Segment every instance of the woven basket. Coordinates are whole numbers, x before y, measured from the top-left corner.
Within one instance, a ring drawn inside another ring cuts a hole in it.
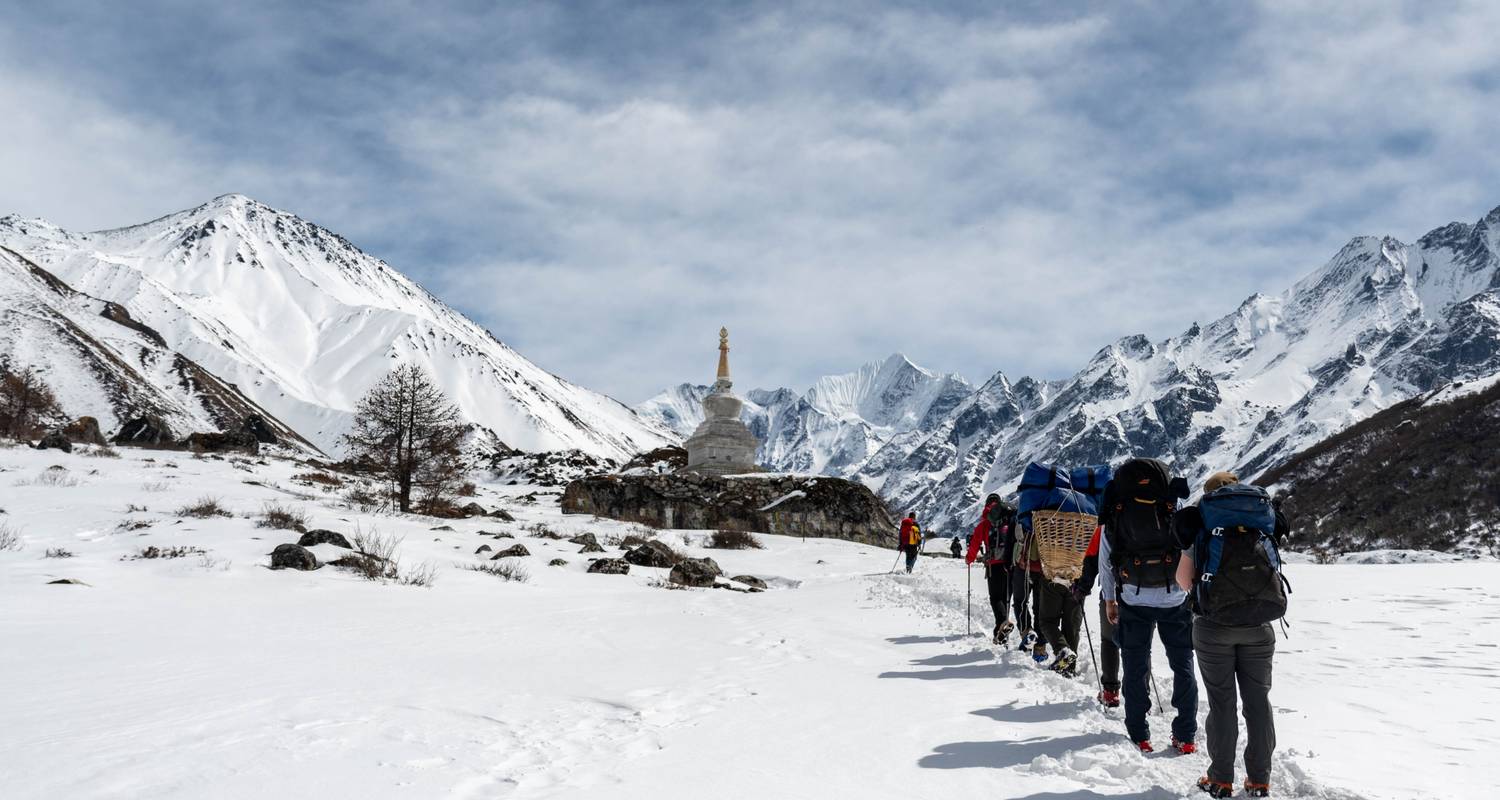
[[[1032,523],[1033,533],[1037,538],[1043,573],[1047,579],[1070,584],[1082,576],[1084,559],[1097,526],[1097,517],[1089,514],[1048,510],[1032,511]]]

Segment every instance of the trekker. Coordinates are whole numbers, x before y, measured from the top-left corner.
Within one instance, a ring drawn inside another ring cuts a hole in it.
[[[911,512],[902,520],[900,531],[900,543],[906,558],[906,572],[911,574],[917,561],[920,551],[922,539],[921,529],[916,520],[916,512]]]
[[[1192,615],[1185,601],[1189,595],[1176,584],[1175,573],[1182,553],[1172,527],[1177,499],[1187,496],[1185,481],[1171,478],[1165,463],[1152,459],[1133,459],[1120,467],[1105,490],[1100,519],[1104,527],[1099,554],[1101,563],[1109,567],[1101,571],[1101,591],[1122,657],[1126,733],[1142,752],[1153,752],[1147,716],[1150,707],[1151,641],[1154,632],[1160,637],[1173,673],[1171,704],[1178,712],[1172,723],[1172,747],[1183,754],[1195,752],[1197,690],[1193,662]]]
[[[954,536],[950,541],[950,552],[954,558],[958,558],[962,557],[964,552],[962,544],[958,536]]]
[[[1042,584],[1046,582],[1040,554],[1039,544],[1033,534],[1028,533],[1024,536],[1014,535],[1014,566],[1011,572],[1012,598],[1017,623],[1023,630],[1019,649],[1024,652],[1030,651],[1033,659],[1038,664],[1045,663],[1049,659],[1046,640],[1042,639],[1038,631],[1037,618],[1040,613]]]
[[[1016,625],[1010,620],[1011,594],[1011,580],[1010,559],[1014,548],[1016,510],[1002,501],[997,493],[988,496],[979,522],[971,534],[965,560],[967,565],[972,565],[982,554],[985,559],[985,573],[990,603],[996,623],[993,633],[993,642],[998,645],[1004,645]]]
[[[1100,628],[1100,676],[1101,690],[1097,697],[1098,702],[1106,708],[1118,708],[1120,704],[1120,652],[1115,640],[1115,629],[1106,612],[1106,602],[1101,595],[1098,605],[1098,616]],[[1091,593],[1099,572],[1099,551],[1101,547],[1102,525],[1096,530],[1085,556],[1083,575],[1079,582],[1081,590],[1080,602]]]
[[[1242,485],[1232,473],[1218,472],[1209,478],[1198,506],[1179,510],[1173,523],[1180,543],[1186,550],[1176,572],[1177,585],[1193,595],[1197,613],[1193,627],[1193,642],[1208,699],[1209,708],[1205,728],[1210,767],[1197,786],[1214,799],[1233,796],[1235,751],[1237,746],[1236,691],[1243,710],[1247,739],[1244,755],[1247,777],[1244,785],[1247,797],[1268,797],[1272,755],[1276,745],[1273,709],[1269,697],[1272,681],[1275,634],[1272,622],[1285,614],[1287,600],[1276,541],[1290,529],[1284,517],[1261,487]]]

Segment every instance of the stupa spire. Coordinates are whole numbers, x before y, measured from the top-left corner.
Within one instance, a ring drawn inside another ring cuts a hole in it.
[[[728,342],[728,334],[727,327],[721,327],[719,334],[720,339],[719,348],[720,353],[716,377],[718,382],[731,382],[731,376],[728,359],[728,353],[730,348]]]

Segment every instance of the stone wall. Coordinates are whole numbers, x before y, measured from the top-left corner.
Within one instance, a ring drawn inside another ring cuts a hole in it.
[[[656,475],[605,475],[582,478],[568,485],[562,499],[563,513],[594,515],[661,528],[731,530],[849,540],[894,548],[898,524],[880,499],[864,485],[836,478],[776,476],[726,478],[688,473]]]

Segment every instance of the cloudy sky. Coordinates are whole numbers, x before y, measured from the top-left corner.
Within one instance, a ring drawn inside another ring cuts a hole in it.
[[[996,371],[1060,378],[1113,338],[1141,331],[1158,338],[1227,312],[1252,291],[1276,292],[1323,262],[1354,234],[1393,234],[1408,241],[1449,220],[1473,221],[1500,203],[1500,4],[1428,1],[1403,4],[1219,3],[485,3],[370,2],[345,5],[261,1],[253,3],[7,3],[0,25],[0,208],[83,230],[131,224],[236,191],[330,227],[402,270],[550,370],[633,403],[674,382],[710,380],[718,326],[732,328],[740,384],[796,387],[900,350],[919,363],[981,381]]]

